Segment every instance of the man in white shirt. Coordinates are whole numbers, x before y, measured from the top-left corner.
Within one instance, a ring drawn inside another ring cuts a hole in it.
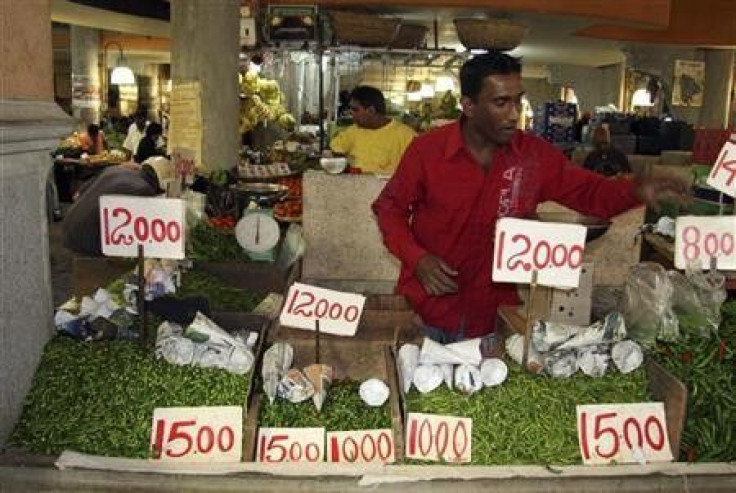
[[[134,117],[134,122],[130,124],[123,146],[130,154],[132,156],[136,154],[139,142],[144,137],[146,128],[148,123],[146,120],[146,114],[143,112],[137,112]]]

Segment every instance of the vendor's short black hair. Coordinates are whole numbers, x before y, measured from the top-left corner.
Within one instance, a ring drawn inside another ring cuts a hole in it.
[[[474,102],[481,91],[483,86],[483,80],[487,77],[493,75],[503,75],[521,73],[521,59],[496,50],[487,53],[475,56],[464,63],[460,70],[460,77],[461,95],[468,97]]]
[[[350,98],[356,101],[365,108],[373,107],[378,114],[386,114],[386,102],[383,93],[378,89],[371,86],[363,85],[355,88],[350,94]]]
[[[100,127],[98,125],[94,124],[90,124],[89,126],[88,124],[87,131],[88,135],[93,136],[97,135],[100,131]]]
[[[156,123],[154,122],[149,124],[146,129],[146,135],[148,136],[161,135],[163,132],[163,128],[160,123]]]

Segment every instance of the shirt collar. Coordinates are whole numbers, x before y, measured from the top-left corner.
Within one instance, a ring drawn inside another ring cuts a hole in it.
[[[465,117],[461,116],[458,120],[451,124],[451,127],[445,148],[444,158],[449,159],[455,156],[461,150],[465,148],[465,144],[462,132],[462,122]],[[517,129],[509,144],[501,149],[519,156],[521,155],[522,140],[524,139],[524,132]]]

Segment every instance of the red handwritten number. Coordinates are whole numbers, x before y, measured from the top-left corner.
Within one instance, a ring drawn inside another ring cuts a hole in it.
[[[137,238],[139,242],[144,242],[148,240],[149,232],[149,225],[147,219],[144,217],[137,217],[134,222],[134,231]]]
[[[266,447],[266,449],[269,454],[264,457],[264,462],[282,462],[288,456],[288,452],[286,448],[282,445],[276,443],[284,440],[288,440],[288,436],[283,434],[281,435],[275,435],[271,436]],[[271,458],[270,451],[277,449],[282,453],[278,458]]]
[[[392,443],[391,439],[386,432],[381,432],[377,440],[377,445],[379,457],[383,462],[387,461],[391,455],[392,451]],[[385,447],[381,446],[385,443]]]
[[[341,304],[337,302],[330,307],[329,313],[329,317],[334,320],[338,319],[342,316],[343,312],[343,308]]]
[[[114,229],[110,235],[111,243],[115,245],[118,245],[122,243],[126,245],[131,245],[133,241],[132,236],[126,236],[118,231],[130,224],[132,218],[131,213],[127,209],[119,207],[112,210],[112,217],[116,218],[122,215],[124,218],[123,222]]]
[[[170,242],[175,243],[181,238],[181,227],[179,223],[175,221],[170,221],[167,226],[167,235]]]
[[[295,441],[291,445],[289,449],[289,453],[290,461],[297,462],[301,460],[302,454],[302,448],[300,443]]]
[[[616,431],[613,427],[602,427],[602,422],[607,419],[614,418],[618,415],[614,412],[610,413],[603,413],[596,416],[594,426],[594,440],[601,440],[605,434],[609,434],[613,443],[612,443],[610,451],[604,453],[601,449],[600,445],[596,445],[595,450],[599,457],[607,459],[612,457],[618,453],[620,447],[619,442],[619,437]]]
[[[504,245],[506,233],[504,232],[499,232],[499,238],[497,247],[496,268],[497,270],[501,270],[503,265],[503,257]]]
[[[636,446],[640,449],[643,445],[643,437],[641,428],[638,421],[633,417],[629,417],[624,421],[623,426],[623,433],[625,441],[629,449],[632,450],[635,448],[631,441],[629,431],[632,426],[636,430],[637,438]]]
[[[305,456],[309,462],[315,462],[320,459],[319,448],[315,443],[310,443],[306,445],[305,450]],[[310,456],[310,450],[314,450],[314,454]],[[311,449],[309,448],[312,447]]]
[[[288,313],[294,313],[293,308],[294,308],[294,304],[300,292],[298,289],[294,289],[293,294],[291,298],[287,312]]]
[[[197,448],[199,452],[205,454],[210,452],[214,446],[215,440],[214,433],[211,427],[207,426],[202,426],[197,434]],[[206,444],[203,444],[203,437],[207,437],[206,440]]]
[[[166,238],[166,226],[163,220],[159,218],[152,220],[151,227],[151,233],[154,241],[159,242],[163,242]]]
[[[435,438],[435,444],[437,452],[440,457],[444,457],[447,450],[448,443],[449,437],[449,429],[447,421],[442,421],[438,426],[436,431]]]
[[[694,226],[687,226],[682,233],[682,239],[685,246],[683,250],[683,256],[686,261],[691,262],[700,257],[700,248],[698,244],[700,240],[700,230]]]
[[[105,242],[106,245],[110,245],[111,243],[109,228],[109,212],[108,208],[104,208],[103,211],[103,226],[104,230]]]
[[[190,434],[180,429],[186,427],[195,425],[196,421],[194,420],[190,420],[188,421],[179,421],[173,423],[169,432],[168,443],[169,445],[176,440],[180,439],[186,441],[186,447],[179,453],[173,453],[170,448],[166,450],[166,456],[175,458],[180,457],[188,454],[191,450],[193,445],[193,441]]]
[[[542,240],[535,246],[533,256],[534,263],[537,269],[540,270],[546,268],[549,263],[551,254],[551,249],[548,241]],[[544,256],[544,261],[540,260],[540,255],[541,247],[545,247],[546,252]]]
[[[704,249],[706,254],[709,258],[717,256],[719,250],[718,245],[719,247],[719,242],[716,234],[711,232],[705,235],[704,242]]]
[[[644,429],[647,442],[652,449],[656,451],[662,450],[664,446],[665,440],[665,433],[662,425],[660,421],[654,416],[649,416],[645,422]],[[655,426],[658,436],[658,440],[656,443],[653,439],[650,432],[651,424]]]
[[[311,317],[313,313],[311,310],[307,311],[306,308],[313,304],[315,300],[315,296],[309,292],[302,292],[302,296],[308,300],[296,305],[293,312],[296,315],[302,315],[306,317]]]
[[[734,249],[734,238],[733,234],[729,233],[724,233],[721,238],[721,243],[720,247],[723,254],[728,256],[732,254]]]
[[[357,459],[358,453],[358,446],[356,441],[351,437],[347,437],[342,444],[342,450],[343,458],[348,462],[353,462]],[[351,448],[350,452],[346,447],[350,444]]]
[[[409,451],[410,455],[415,455],[416,451],[417,439],[417,419],[413,418],[410,422],[409,429]]]
[[[154,443],[152,447],[152,454],[153,458],[158,459],[160,458],[163,450],[163,446],[165,429],[165,420],[159,419],[156,424],[156,428],[155,437]]]
[[[468,445],[468,434],[466,426],[464,421],[458,421],[455,427],[453,434],[453,452],[455,456],[456,460],[460,460],[464,455],[467,449]],[[462,447],[458,447],[458,434],[462,429]]]
[[[582,246],[578,245],[574,245],[569,249],[568,265],[571,269],[575,269],[581,266],[583,259],[583,250]],[[573,260],[574,253],[577,257],[577,260]]]
[[[218,433],[218,446],[222,452],[228,452],[233,448],[235,440],[234,433],[232,429],[228,426],[224,426]],[[227,445],[225,445],[225,439],[227,439]]]
[[[563,244],[557,244],[552,250],[551,258],[552,264],[556,267],[563,267],[567,260],[568,256],[567,247]],[[561,252],[561,257],[562,258],[558,257],[558,252]]]
[[[731,187],[733,181],[736,176],[736,160],[727,161],[728,154],[728,150],[724,150],[724,151],[720,157],[717,164],[714,168],[711,177],[714,178],[719,174],[721,170],[729,171],[730,175],[726,181],[726,186]]]
[[[432,429],[431,425],[426,417],[420,426],[419,431],[419,448],[421,456],[427,456],[431,450],[432,442]],[[426,450],[423,444],[427,445]],[[426,429],[426,435],[424,434]]]
[[[320,299],[316,304],[314,312],[314,316],[318,318],[323,318],[327,314],[329,307],[329,301],[325,299]]]
[[[587,413],[582,412],[580,416],[580,427],[579,431],[582,448],[583,455],[585,459],[590,459],[590,454],[588,442],[587,429],[588,425],[587,420]]]
[[[376,455],[376,445],[374,441],[372,436],[366,433],[361,440],[361,445],[360,449],[364,460],[368,462],[373,461]],[[366,443],[370,444],[370,456],[366,451]]]
[[[526,267],[528,266],[530,267],[528,263],[523,262],[523,260],[514,260],[525,255],[530,251],[531,247],[531,241],[526,235],[518,234],[512,237],[512,243],[516,243],[520,241],[524,244],[521,251],[510,257],[507,263],[508,270],[516,270],[518,266],[522,266],[525,270],[530,270]]]
[[[346,321],[351,322],[355,321],[358,318],[359,312],[358,306],[352,305],[346,308],[345,312],[344,317]]]

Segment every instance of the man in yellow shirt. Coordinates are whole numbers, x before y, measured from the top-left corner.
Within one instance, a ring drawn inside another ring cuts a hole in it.
[[[336,153],[345,154],[352,159],[352,165],[361,168],[364,173],[392,174],[397,166],[405,150],[415,136],[415,132],[407,125],[393,120],[386,115],[386,103],[382,92],[374,87],[366,86],[358,86],[350,93],[350,108],[352,113],[354,124],[339,133],[331,140],[330,147]]]

